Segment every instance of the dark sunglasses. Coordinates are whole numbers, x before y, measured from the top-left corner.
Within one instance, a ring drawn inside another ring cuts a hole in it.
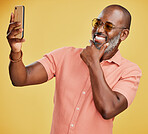
[[[106,32],[109,32],[113,29],[126,29],[128,28],[122,27],[115,27],[115,25],[110,22],[106,22],[104,23],[100,20],[102,19],[94,18],[92,21],[92,26],[95,28],[99,28],[103,23],[104,26],[103,27]]]

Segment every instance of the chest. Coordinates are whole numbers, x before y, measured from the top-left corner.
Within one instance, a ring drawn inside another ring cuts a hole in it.
[[[89,73],[88,67],[86,65],[82,60],[78,60],[80,61],[74,62],[71,61],[66,63],[61,66],[60,70],[57,75],[56,80],[56,95],[60,96],[58,97],[59,99],[61,95],[70,98],[74,99],[73,100],[79,96],[82,92],[84,89],[87,93],[88,90],[91,90],[91,85]],[[119,67],[115,64],[105,63],[101,64],[101,65],[106,81],[110,87],[111,88],[115,87],[114,86],[119,80],[121,76],[121,71]]]

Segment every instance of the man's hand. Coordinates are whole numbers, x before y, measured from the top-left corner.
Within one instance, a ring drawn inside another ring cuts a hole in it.
[[[14,14],[12,13],[11,15],[10,22],[7,32],[7,39],[11,48],[11,51],[15,53],[18,52],[20,52],[22,46],[22,42],[26,41],[23,39],[19,39],[15,37],[17,35],[23,31],[23,29],[22,28],[16,29],[17,28],[22,24],[18,22],[14,22]]]
[[[84,48],[83,50],[80,54],[80,56],[84,62],[85,62],[87,66],[88,66],[92,65],[90,64],[96,62],[100,62],[100,60],[103,55],[105,50],[109,44],[109,43],[104,44],[100,49],[100,50],[95,47],[97,46],[95,46],[93,41],[91,39],[90,42],[90,46],[86,46],[85,50]]]

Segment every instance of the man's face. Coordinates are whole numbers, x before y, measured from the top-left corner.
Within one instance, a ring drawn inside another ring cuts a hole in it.
[[[119,42],[120,38],[120,36],[122,29],[112,29],[112,30],[108,32],[103,28],[104,24],[103,24],[98,28],[93,28],[92,31],[92,37],[95,43],[98,46],[103,43],[108,42],[109,42],[109,46],[108,47],[105,51],[106,52],[108,52],[112,50]],[[112,23],[115,27],[123,27],[122,22],[122,16],[123,16],[121,11],[113,9],[107,9],[103,11],[102,11],[98,17],[99,20],[100,18],[103,23],[108,22]]]

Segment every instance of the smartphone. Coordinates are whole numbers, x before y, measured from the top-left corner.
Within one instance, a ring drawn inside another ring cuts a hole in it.
[[[21,26],[16,29],[21,28],[23,28],[23,30],[20,34],[16,35],[16,38],[22,39],[24,36],[24,19],[25,11],[25,7],[22,5],[18,5],[20,6],[15,6],[14,13],[14,22],[21,22]]]

